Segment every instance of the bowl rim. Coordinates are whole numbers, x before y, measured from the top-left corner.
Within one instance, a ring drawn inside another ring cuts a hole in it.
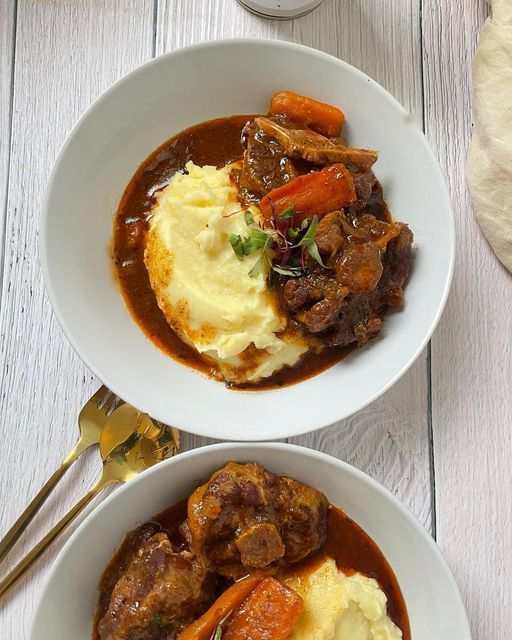
[[[290,451],[299,459],[313,458],[326,465],[335,465],[337,473],[341,470],[365,485],[398,512],[413,530],[415,535],[436,559],[443,574],[446,586],[450,588],[459,611],[459,621],[464,628],[464,635],[459,640],[471,640],[470,626],[465,606],[457,584],[450,568],[435,541],[411,511],[389,490],[377,481],[361,470],[346,462],[328,454],[306,447],[288,443],[265,442],[247,442],[242,441],[218,443],[192,449],[167,459],[148,469],[110,494],[98,505],[91,510],[66,542],[58,554],[42,584],[40,594],[29,630],[29,640],[38,640],[38,620],[50,583],[54,575],[65,560],[68,549],[74,545],[76,539],[92,520],[98,517],[103,511],[107,510],[112,502],[131,490],[134,484],[144,482],[153,474],[162,473],[162,468],[171,467],[179,459],[192,461],[215,449],[226,452],[226,462],[233,451],[235,457],[238,449],[249,449],[255,452],[254,461],[258,462],[258,451],[270,450],[279,451]]]
[[[335,56],[305,45],[276,39],[258,38],[227,38],[198,43],[177,48],[151,59],[124,75],[98,96],[82,115],[67,135],[59,150],[48,180],[39,220],[38,247],[39,261],[47,294],[55,316],[68,341],[81,360],[96,376],[118,396],[130,403],[126,394],[109,375],[104,374],[101,365],[97,366],[82,350],[68,326],[53,286],[47,255],[48,212],[50,203],[65,152],[72,143],[79,128],[97,106],[120,86],[131,81],[135,77],[163,60],[192,51],[221,47],[263,45],[291,51],[301,50],[311,56],[334,63],[371,84],[373,90],[379,93],[404,115],[410,118],[410,114],[397,99],[376,81],[356,67]],[[447,270],[442,292],[437,309],[424,336],[402,367],[365,399],[354,405],[349,411],[333,419],[329,417],[301,424],[291,428],[276,429],[271,437],[275,439],[298,436],[324,428],[353,415],[372,403],[392,387],[413,365],[431,338],[444,310],[452,284],[455,259],[455,222],[451,196],[439,162],[424,132],[413,118],[413,127],[430,161],[432,169],[443,188],[446,196],[448,217],[446,230],[449,243],[449,253],[447,257]],[[185,419],[179,423],[179,428],[193,434],[228,441],[231,437],[214,425],[200,426]],[[235,438],[242,441],[268,440],[268,434],[259,439],[256,434],[247,434],[247,438],[239,434]],[[149,413],[158,420],[165,422],[169,418],[154,411],[148,411],[139,401],[138,408]],[[236,393],[266,393],[266,390],[242,390]],[[211,379],[211,384],[223,384]]]

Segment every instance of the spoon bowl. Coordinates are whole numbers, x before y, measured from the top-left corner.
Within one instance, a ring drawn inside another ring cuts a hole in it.
[[[128,404],[122,404],[109,415],[101,431],[99,442],[100,450],[103,461],[103,469],[101,475],[84,496],[15,567],[0,583],[0,599],[9,592],[47,548],[98,493],[111,484],[127,482],[155,464],[179,452],[179,435],[176,429],[152,420],[148,415],[141,412]]]
[[[176,429],[152,420],[147,414],[142,413],[130,405],[124,404],[116,409],[111,415],[105,424],[101,434],[99,445],[103,463],[103,472],[99,481],[102,486],[118,482],[126,482],[146,469],[178,452],[179,448],[179,435]]]

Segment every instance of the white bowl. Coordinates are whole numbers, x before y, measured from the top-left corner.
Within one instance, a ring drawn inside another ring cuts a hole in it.
[[[195,487],[229,460],[258,462],[274,472],[286,474],[322,490],[333,504],[341,508],[369,534],[381,549],[398,579],[408,610],[413,640],[471,640],[470,631],[461,598],[453,578],[435,543],[411,514],[392,494],[360,471],[332,457],[304,448],[282,444],[263,443],[259,444],[223,444],[197,449],[157,465],[112,495],[85,520],[66,544],[55,563],[35,615],[29,640],[69,640],[71,629],[73,640],[90,640],[93,613],[97,598],[97,583],[104,567],[126,533],[157,513],[188,496]]]
[[[227,439],[266,440],[302,434],[345,418],[377,398],[404,373],[423,349],[441,315],[451,280],[454,249],[453,217],[440,169],[424,137],[405,110],[389,94],[367,76],[338,59],[302,46],[276,41],[236,40],[214,42],[178,50],[153,60],[119,81],[90,108],[71,133],[61,152],[51,176],[40,228],[40,255],[46,285],[55,313],[77,352],[102,381],[125,400],[160,420],[197,434]],[[291,89],[340,106],[347,115],[349,141],[356,146],[377,148],[381,155],[376,170],[395,218],[409,223],[416,237],[417,251],[402,311],[388,315],[382,336],[314,378],[283,389],[260,392],[234,392],[168,357],[152,344],[131,317],[115,282],[108,250],[112,233],[112,221],[121,194],[140,163],[167,138],[192,124],[223,115],[265,112],[270,96],[278,89]]]

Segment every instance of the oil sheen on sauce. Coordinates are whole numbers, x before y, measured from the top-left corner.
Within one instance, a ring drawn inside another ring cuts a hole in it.
[[[148,215],[156,202],[155,193],[167,185],[175,173],[182,170],[189,159],[199,166],[210,165],[221,167],[242,157],[241,132],[246,123],[255,116],[247,115],[222,118],[202,123],[178,134],[163,144],[144,161],[129,183],[122,197],[114,223],[113,255],[117,279],[130,312],[145,334],[162,350],[176,360],[215,378],[215,373],[194,349],[182,342],[173,331],[156,301],[143,260],[148,226]],[[306,355],[296,367],[284,369],[256,385],[243,385],[231,388],[261,390],[283,387],[311,377],[331,366],[352,349],[331,348],[314,355]]]

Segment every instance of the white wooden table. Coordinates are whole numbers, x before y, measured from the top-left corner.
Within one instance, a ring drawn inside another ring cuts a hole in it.
[[[458,581],[476,640],[509,640],[512,632],[512,404],[509,384],[512,378],[511,337],[512,283],[510,275],[498,264],[474,220],[464,180],[465,155],[472,125],[470,67],[480,28],[487,11],[483,0],[326,0],[317,11],[296,21],[267,21],[247,13],[233,0],[0,0],[0,266],[2,270],[0,332],[1,395],[0,400],[0,534],[4,532],[76,440],[76,411],[99,384],[68,345],[54,317],[45,294],[37,257],[37,224],[48,176],[61,144],[81,113],[113,82],[153,56],[193,42],[228,37],[265,37],[296,41],[341,57],[376,79],[404,104],[426,131],[445,172],[455,207],[458,251],[453,288],[443,317],[430,345],[407,374],[379,400],[350,419],[293,441],[331,453],[364,470],[399,496],[437,540]],[[7,599],[0,616],[0,639],[24,640],[46,575],[66,535]],[[98,470],[98,459],[93,452],[75,466],[17,548],[17,554],[28,550],[42,532],[77,500]],[[186,448],[204,445],[204,439],[184,436]]]

